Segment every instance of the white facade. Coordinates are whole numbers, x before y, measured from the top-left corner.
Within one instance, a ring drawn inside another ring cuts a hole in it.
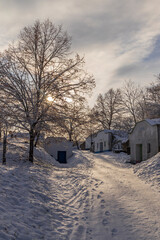
[[[49,137],[45,139],[44,147],[46,151],[47,152],[53,157],[57,160],[58,160],[58,152],[66,152],[66,159],[67,159],[72,156],[72,146],[73,146],[72,142],[69,141],[64,138],[61,138]]]
[[[86,139],[85,144],[85,149],[90,149],[94,152],[99,152],[108,151],[112,149],[112,133],[108,130],[103,130],[93,134]]]
[[[91,146],[92,140],[93,137],[90,136],[86,139],[85,144],[85,148],[86,150],[90,150]]]
[[[96,134],[98,135],[94,138],[93,143],[93,151],[96,152],[100,152],[112,150],[112,134],[113,133],[109,132],[102,131]]]
[[[136,125],[129,137],[131,154],[131,161],[134,163],[136,163],[147,159],[155,155],[159,151],[160,141],[159,137],[160,135],[160,119],[147,119],[145,120],[140,122],[136,124]]]

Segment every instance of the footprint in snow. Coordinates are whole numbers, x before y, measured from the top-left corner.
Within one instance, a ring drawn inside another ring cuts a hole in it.
[[[105,214],[106,216],[110,216],[111,215],[109,211],[106,211]]]
[[[71,213],[71,216],[75,216],[77,214],[75,213]]]
[[[77,231],[78,233],[82,234],[84,231],[84,226],[83,225],[79,225]]]
[[[139,211],[136,213],[143,213],[143,211]]]
[[[103,199],[102,198],[101,203],[105,203],[105,200]]]
[[[97,196],[97,199],[100,199],[101,197],[101,195],[99,193]]]
[[[112,236],[116,236],[118,231],[116,228],[113,228],[112,231]]]
[[[86,233],[88,233],[90,235],[92,233],[92,229],[87,229]]]
[[[103,205],[101,205],[101,209],[104,209],[106,207]]]
[[[108,220],[107,219],[103,219],[102,223],[104,226],[108,225]]]
[[[94,186],[96,187],[94,188],[98,188],[98,184]]]
[[[76,223],[77,228],[74,233],[74,239],[81,239],[81,238],[83,235],[85,231],[85,229],[83,225],[78,225],[78,227]]]
[[[86,191],[85,193],[85,197],[89,196],[89,191]]]

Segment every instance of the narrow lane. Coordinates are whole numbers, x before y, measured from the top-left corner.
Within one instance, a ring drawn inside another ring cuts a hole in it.
[[[104,239],[131,240],[159,240],[160,238],[160,193],[154,190],[150,185],[145,183],[133,173],[133,169],[128,167],[127,164],[120,164],[114,160],[118,157],[118,155],[109,153],[92,155],[94,160],[94,166],[92,170],[92,178],[103,183],[96,190],[92,192],[94,196],[94,212],[90,216],[92,229],[94,225],[94,233],[91,239]],[[91,153],[85,153],[84,154],[90,158]],[[100,227],[100,221],[103,227]],[[99,228],[95,227],[99,225]]]
[[[125,157],[118,154],[108,153],[94,154],[84,151],[76,151],[69,164],[60,167],[46,168],[33,166],[30,170],[31,189],[29,191],[28,198],[30,211],[29,216],[32,220],[33,226],[36,230],[36,234],[41,234],[39,239],[52,240],[143,240],[160,240],[160,193],[156,191],[148,184],[146,184],[133,173],[133,167],[128,164],[123,164],[120,158]],[[24,208],[24,215],[28,220],[28,212]],[[24,169],[24,175],[27,171]]]

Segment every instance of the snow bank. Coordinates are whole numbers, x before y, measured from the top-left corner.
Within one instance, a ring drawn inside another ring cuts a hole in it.
[[[76,151],[70,159],[68,159],[68,164],[60,164],[40,147],[34,149],[34,165],[28,161],[28,143],[22,139],[8,139],[7,152],[7,161],[6,165],[0,165],[1,186],[0,191],[0,200],[1,204],[0,209],[0,239],[7,240],[11,239],[24,240],[28,240],[32,239],[36,240],[43,239],[47,240],[58,239],[64,240],[68,239],[75,226],[75,220],[78,224],[78,218],[80,209],[83,213],[83,204],[86,199],[88,183],[88,170],[91,165],[90,160],[85,157],[81,151]],[[0,156],[2,156],[2,144],[0,147]],[[76,239],[81,239],[80,233]]]
[[[146,182],[150,182],[153,187],[155,185],[160,187],[160,153],[157,154],[151,158],[135,165],[134,169],[134,173],[136,173],[139,177],[144,179]]]
[[[74,150],[72,156],[67,160],[67,164],[62,164],[57,161],[41,147],[39,146],[35,148],[34,149],[34,164],[43,165],[43,166],[47,165],[51,165],[55,167],[62,168],[73,168],[78,166],[79,165],[83,165],[86,167],[90,167],[91,163],[82,153],[81,151]],[[29,145],[25,138],[22,138],[22,136],[19,138],[8,138],[7,151],[6,157],[7,161],[7,166],[11,166],[19,164],[29,164],[28,159]],[[2,161],[2,144],[0,147],[0,161]]]
[[[133,168],[133,165],[125,163],[129,160],[129,155],[122,153],[118,154],[110,152],[95,154],[85,151],[75,151],[72,157],[69,159],[67,164],[60,164],[41,148],[35,148],[34,156],[35,160],[33,165],[27,160],[28,154],[28,143],[22,140],[14,139],[14,141],[9,139],[7,155],[7,165],[0,165],[0,179],[1,183],[0,194],[0,223],[0,239],[5,240],[13,239],[20,240],[41,240],[80,240],[98,240],[115,239],[119,240],[132,239],[130,240],[140,239],[144,240],[159,239],[154,237],[159,234],[159,212],[154,211],[159,208],[159,194],[156,201],[153,195],[149,195],[150,203],[146,195],[150,190],[145,184],[141,185],[141,181],[133,173],[129,167]],[[150,206],[153,198],[156,203],[154,206]],[[142,169],[143,164],[148,164],[144,162],[139,165],[139,169]],[[155,165],[155,169],[159,169],[158,165]],[[138,164],[135,169],[138,171]],[[148,209],[148,201],[150,205]],[[151,210],[151,214],[147,209]],[[152,229],[148,228],[152,225]],[[3,150],[1,145],[0,150]]]
[[[10,138],[9,137],[7,145],[7,149],[6,158],[7,166],[20,165],[25,163],[26,164],[30,164],[28,160],[29,146],[29,145],[25,138],[18,138],[14,139]],[[40,147],[38,147],[34,149],[34,160],[35,164],[43,165],[46,164],[57,166],[61,165],[42,148]],[[2,144],[0,147],[0,161],[2,161]]]

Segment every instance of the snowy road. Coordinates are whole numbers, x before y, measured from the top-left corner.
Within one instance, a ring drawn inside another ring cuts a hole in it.
[[[124,164],[122,160],[126,156],[119,154],[107,153],[95,154],[77,151],[67,165],[55,166],[51,166],[47,164],[30,164],[26,163],[19,166],[15,163],[8,166],[1,166],[0,171],[1,191],[0,198],[1,205],[0,210],[0,240],[37,240],[41,239],[48,240],[133,240],[160,240],[160,191],[155,189],[138,178],[133,172],[133,167],[128,164]],[[37,149],[37,159],[52,159],[44,152]],[[22,145],[18,152],[13,145],[13,150],[8,155],[18,159],[17,155],[12,155],[23,150]]]
[[[108,239],[127,240],[131,239],[138,240],[142,239],[145,240],[149,240],[160,239],[160,194],[152,189],[151,187],[140,180],[137,176],[133,174],[132,168],[127,168],[126,165],[118,164],[114,159],[113,155],[107,154],[100,154],[94,155],[94,164],[92,177],[95,179],[102,180],[103,184],[99,185],[96,190],[96,194],[92,192],[95,200],[97,194],[97,201],[95,201],[94,210],[91,216],[94,226],[92,238],[95,239]],[[119,158],[115,154],[115,158]],[[99,228],[95,227],[99,225]]]
[[[57,195],[62,203],[65,210],[64,212],[68,214],[66,218],[68,225],[64,226],[61,223],[61,227],[65,233],[64,235],[64,239],[78,240],[90,240],[88,239],[101,240],[111,239],[120,240],[160,240],[160,193],[152,189],[150,185],[146,184],[135,175],[133,174],[133,170],[128,164],[124,164],[115,160],[121,155],[110,153],[106,154],[94,154],[83,152],[82,154],[78,153],[77,157],[84,159],[82,164],[75,168],[60,170],[60,175],[63,176],[61,186],[62,188]],[[59,235],[54,239],[59,239],[60,235]]]

